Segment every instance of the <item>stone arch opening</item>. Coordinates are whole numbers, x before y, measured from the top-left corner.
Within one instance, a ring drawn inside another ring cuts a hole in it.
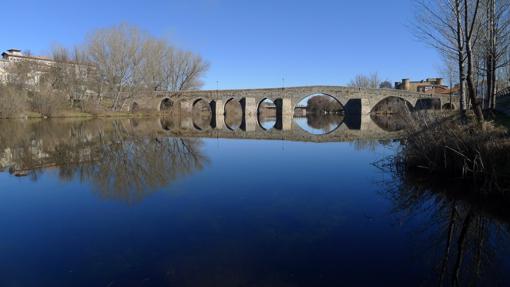
[[[442,107],[443,110],[455,110],[455,105],[452,103],[445,103]]]
[[[400,97],[392,96],[383,99],[376,104],[371,111],[371,114],[399,114],[408,113],[414,111],[413,105],[408,101]]]
[[[209,102],[201,98],[197,99],[193,102],[192,109],[192,118],[193,124],[196,129],[201,131],[209,129],[211,127],[212,113],[211,107]]]
[[[337,114],[343,113],[344,109],[344,105],[335,97],[331,95],[323,93],[317,93],[302,97],[294,106],[294,113],[296,114],[296,109],[305,109],[308,113],[312,112],[331,113],[339,113]]]
[[[159,106],[159,110],[163,112],[167,112],[171,110],[174,105],[173,101],[168,98],[163,98],[165,99],[162,99]]]
[[[343,124],[344,120],[345,107],[338,99],[330,95],[322,93],[318,93],[306,96],[296,103],[294,107],[294,122],[302,129],[308,133],[315,135],[326,135],[335,131]]]
[[[224,109],[225,115],[225,124],[229,130],[237,130],[241,127],[243,119],[243,110],[241,102],[233,98],[229,98],[225,103]]]
[[[276,126],[277,122],[277,118],[280,114],[281,117],[281,110],[278,114],[278,108],[275,102],[268,98],[264,98],[258,103],[257,110],[257,117],[258,123],[261,128],[265,130],[270,130]]]

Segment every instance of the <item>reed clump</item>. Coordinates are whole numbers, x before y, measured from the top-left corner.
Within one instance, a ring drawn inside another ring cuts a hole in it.
[[[409,115],[409,126],[406,131],[401,150],[397,154],[394,160],[395,166],[399,173],[429,173],[434,176],[448,180],[459,180],[470,183],[483,193],[499,193],[510,195],[510,138],[508,132],[505,128],[497,126],[490,122],[481,124],[474,122],[461,122],[458,117],[433,114],[419,114],[417,115]]]

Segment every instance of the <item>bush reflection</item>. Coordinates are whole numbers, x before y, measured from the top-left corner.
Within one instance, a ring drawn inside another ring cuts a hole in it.
[[[432,276],[426,285],[450,286],[474,286],[499,284],[503,279],[499,269],[502,251],[508,248],[507,244],[510,234],[510,213],[507,208],[509,202],[502,198],[491,198],[476,196],[468,191],[475,187],[459,186],[454,183],[437,182],[430,178],[407,173],[397,170],[392,170],[392,178],[386,181],[387,193],[393,203],[396,212],[401,218],[401,222],[421,218],[423,222],[413,229],[423,241],[417,244],[419,253],[426,257],[430,257]]]

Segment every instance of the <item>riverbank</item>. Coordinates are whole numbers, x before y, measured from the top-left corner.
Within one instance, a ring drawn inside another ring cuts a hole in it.
[[[499,193],[510,197],[510,137],[507,128],[503,125],[509,122],[508,118],[500,117],[498,121],[485,123],[483,128],[471,118],[468,123],[461,123],[459,116],[444,116],[427,114],[413,117],[409,119],[410,125],[406,132],[401,149],[392,160],[395,171],[401,174],[414,174],[429,175],[447,181],[457,181],[469,183],[479,192],[484,194]]]

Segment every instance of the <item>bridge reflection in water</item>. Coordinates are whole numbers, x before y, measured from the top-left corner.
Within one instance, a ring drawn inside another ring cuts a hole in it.
[[[165,186],[177,178],[203,168],[209,161],[202,151],[202,138],[281,140],[311,142],[332,142],[395,139],[400,133],[383,129],[368,116],[351,117],[347,116],[336,116],[331,118],[301,118],[285,117],[280,121],[286,124],[278,124],[279,120],[274,118],[243,124],[236,130],[212,128],[211,125],[199,127],[193,117],[168,117],[125,119],[103,119],[73,120],[69,119],[45,120],[0,121],[0,171],[8,171],[15,176],[32,176],[35,180],[39,172],[51,168],[58,168],[61,178],[70,180],[75,177],[87,178],[94,183],[104,197],[115,197],[120,196],[131,201],[141,197],[152,189]],[[300,126],[299,121],[304,122],[313,130],[327,131],[325,135],[315,135],[306,130],[306,126]],[[262,125],[265,120],[275,123],[272,129],[264,129]]]
[[[153,128],[166,132],[170,135],[189,137],[220,138],[233,138],[250,139],[279,140],[283,139],[292,141],[327,142],[350,141],[360,139],[386,139],[398,137],[400,132],[406,125],[401,115],[378,115],[374,114],[362,115],[308,115],[304,117],[295,117],[291,115],[280,115],[276,117],[249,117],[233,119],[226,115],[224,121],[232,123],[228,125],[218,126],[206,116],[167,116],[155,119],[156,123],[146,123]],[[237,122],[239,126],[233,124]]]

